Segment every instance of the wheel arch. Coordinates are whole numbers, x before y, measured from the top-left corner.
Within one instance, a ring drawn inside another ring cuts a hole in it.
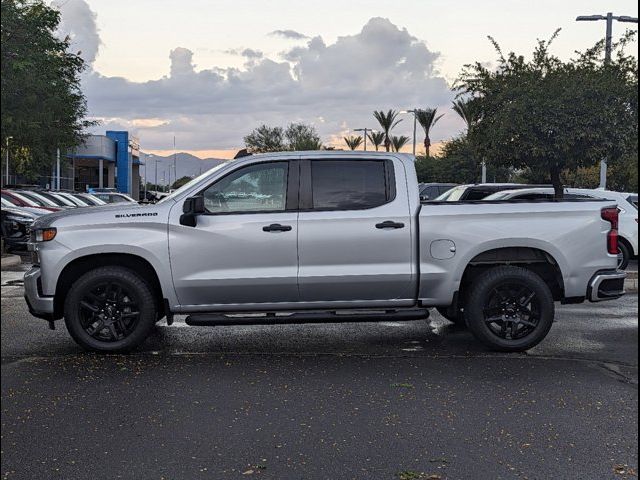
[[[163,292],[160,279],[155,269],[149,261],[138,255],[127,253],[101,253],[85,255],[74,259],[65,266],[58,277],[56,285],[54,300],[54,318],[62,318],[64,314],[64,303],[67,295],[74,281],[89,271],[106,266],[119,266],[133,271],[148,283],[153,292],[156,300],[159,319],[166,315],[166,311]]]
[[[487,250],[478,254],[469,261],[466,266],[460,282],[460,291],[464,291],[478,276],[490,269],[498,266],[507,265],[519,266],[537,274],[549,285],[555,301],[563,300],[565,296],[565,289],[562,270],[556,258],[545,250],[535,247],[503,247]]]

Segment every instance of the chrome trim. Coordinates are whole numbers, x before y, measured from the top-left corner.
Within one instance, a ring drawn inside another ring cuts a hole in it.
[[[607,295],[600,295],[600,287],[603,282],[609,280],[623,280],[627,278],[627,273],[620,271],[613,271],[609,272],[601,272],[596,274],[592,279],[589,285],[588,293],[588,297],[591,302],[598,302],[620,298],[626,293],[623,285],[622,291],[612,292]]]

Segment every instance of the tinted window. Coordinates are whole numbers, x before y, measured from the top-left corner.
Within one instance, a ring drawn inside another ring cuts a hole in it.
[[[530,194],[526,194],[519,196],[515,197],[516,199],[525,200],[544,200],[553,199],[555,195],[551,194],[537,193],[528,193]]]
[[[211,213],[221,213],[273,211],[284,211],[286,206],[286,196],[288,172],[288,162],[258,164],[246,167],[235,171],[221,179],[204,191],[206,209]]]
[[[636,207],[637,210],[638,208],[638,196],[636,195],[632,195],[627,198],[627,201]]]
[[[487,190],[475,189],[469,189],[467,194],[464,200],[472,201],[475,200],[482,200],[494,192],[492,192]]]
[[[323,209],[346,210],[369,208],[379,206],[387,202],[386,174],[384,161],[311,161],[313,204],[313,209]]]

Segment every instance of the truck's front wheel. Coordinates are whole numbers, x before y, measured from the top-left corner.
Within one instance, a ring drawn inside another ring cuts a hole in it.
[[[555,312],[553,296],[547,284],[535,273],[519,267],[505,266],[491,269],[479,276],[472,284],[465,310],[467,325],[477,339],[492,349],[502,351],[525,351],[535,346],[546,337],[553,323]]]
[[[156,303],[152,291],[144,280],[133,271],[122,267],[109,266],[95,269],[84,274],[71,286],[65,301],[65,323],[69,332],[76,342],[85,349],[104,352],[116,352],[129,351],[142,343],[153,329],[156,318]]]

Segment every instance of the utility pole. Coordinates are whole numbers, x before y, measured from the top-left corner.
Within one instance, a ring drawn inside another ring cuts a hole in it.
[[[612,60],[613,36],[613,22],[614,20],[625,23],[633,23],[638,24],[638,18],[627,16],[614,16],[612,12],[609,12],[605,15],[578,16],[575,21],[606,21],[605,54],[605,65],[609,65]],[[601,160],[600,177],[600,189],[606,189],[607,183],[607,171],[608,169],[607,158]]]
[[[7,136],[6,139],[6,172],[4,185],[9,185],[9,152],[10,140],[14,138],[11,136]]]
[[[412,113],[414,117],[413,130],[413,153],[414,157],[416,155],[417,137],[417,113],[420,109],[414,109],[410,110],[407,110],[399,112],[402,114]]]
[[[56,190],[60,191],[60,177],[61,173],[60,168],[60,148],[57,148],[56,153]]]
[[[176,138],[174,134],[173,139],[174,159],[174,166],[173,164],[174,172],[174,181],[177,181],[177,173],[176,154],[177,154],[176,149]],[[171,182],[170,168],[169,170],[169,184],[171,183],[170,180]]]
[[[367,151],[367,143],[368,133],[371,132],[375,132],[376,130],[365,127],[365,128],[354,129],[354,132],[363,132],[364,134],[364,151]]]

